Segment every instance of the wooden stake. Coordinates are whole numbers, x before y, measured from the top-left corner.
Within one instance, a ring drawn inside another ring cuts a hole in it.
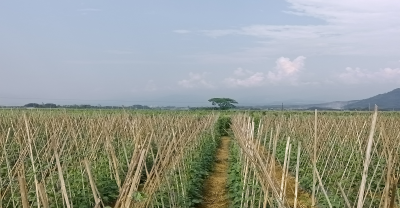
[[[314,139],[313,156],[313,170],[316,170],[316,161],[317,137],[317,109],[315,109],[315,115],[314,132]],[[316,187],[315,189],[316,181],[316,175],[314,171],[313,173],[313,177],[312,194],[312,207],[315,207],[316,203],[315,196]]]
[[[348,208],[351,208],[351,205],[344,191],[339,182],[337,182],[337,184],[345,201]]]
[[[392,184],[391,199],[390,206],[388,207],[392,208],[394,207],[396,194],[397,184],[399,177],[398,179],[394,178],[393,177]]]
[[[59,157],[56,151],[55,152],[56,163],[57,165],[59,178],[61,186],[62,193],[65,201],[65,203],[68,209],[69,207],[70,209],[70,204],[66,189],[64,180],[63,176],[62,169],[59,159]]]
[[[391,183],[392,178],[391,174],[392,168],[392,153],[390,153],[388,158],[387,169],[387,173],[386,177],[385,188],[383,193],[384,197],[384,207],[389,207],[390,201],[390,194],[389,196]]]
[[[26,181],[23,170],[23,164],[20,171],[18,171],[18,178],[20,189],[21,199],[23,208],[30,208],[28,200],[28,198],[26,186]]]
[[[87,172],[89,179],[91,187],[92,192],[95,202],[95,206],[97,206],[101,201],[99,197],[98,196],[97,191],[98,191],[95,183],[94,182],[91,172],[90,166],[88,160],[86,159],[84,159],[84,162],[85,168]]]
[[[43,205],[45,208],[49,208],[50,207],[48,202],[48,198],[46,192],[46,191],[42,183],[40,182],[38,185],[38,189],[41,201],[42,201]]]
[[[319,173],[315,167],[316,178],[317,177],[320,187],[325,196],[326,199],[328,203],[330,208],[332,208],[332,206],[327,194],[325,190],[321,179]]]
[[[283,195],[284,193],[283,197],[286,197],[286,189],[287,181],[288,171],[290,163],[291,150],[292,144],[290,144],[289,147],[287,159],[287,162],[285,174],[284,188]]]
[[[298,144],[297,161],[296,169],[296,173],[295,190],[294,207],[295,208],[297,208],[297,202],[298,192],[298,188],[299,172],[300,157],[301,149],[301,144],[299,140]]]
[[[357,206],[358,208],[362,208],[363,206],[364,200],[363,202],[365,186],[367,178],[368,169],[370,161],[370,155],[373,142],[373,136],[374,134],[377,117],[377,105],[375,105],[375,111],[373,115],[371,127],[369,136],[368,141],[367,150],[366,148],[365,156],[364,167],[363,172],[362,179],[359,191],[358,203]]]
[[[38,208],[40,208],[40,202],[38,192],[38,183],[37,179],[35,166],[34,161],[32,147],[32,141],[30,137],[28,122],[26,116],[27,115],[24,115],[25,125],[26,125],[26,129],[28,140],[30,154],[31,164],[32,162],[32,167],[34,175],[34,179],[35,185],[36,196]]]

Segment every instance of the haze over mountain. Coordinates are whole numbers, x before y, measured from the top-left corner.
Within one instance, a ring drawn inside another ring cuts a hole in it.
[[[369,98],[356,101],[350,104],[345,105],[342,109],[364,109],[368,108],[373,109],[374,105],[376,104],[378,106],[379,110],[382,109],[386,109],[390,110],[392,109],[399,110],[400,108],[400,87],[389,92],[377,95]]]
[[[286,104],[284,108],[297,109],[327,109],[342,110],[340,109],[348,110],[352,110],[356,109],[361,110],[366,110],[373,109],[375,104],[378,106],[379,110],[400,110],[400,88],[397,88],[391,91],[364,99],[357,100],[343,101],[337,101],[321,103],[296,105],[298,104]],[[271,107],[280,108],[280,105],[275,104],[277,105],[271,106],[268,105],[263,107],[267,108]]]

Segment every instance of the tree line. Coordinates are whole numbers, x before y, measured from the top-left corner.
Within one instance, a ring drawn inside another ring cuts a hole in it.
[[[123,106],[100,106],[102,105],[94,106],[86,104],[76,105],[59,105],[52,103],[45,103],[40,104],[36,103],[29,103],[24,105],[24,107],[29,108],[62,108],[83,109],[124,109],[122,108],[131,109],[152,109],[151,107],[144,105],[138,105],[138,104],[130,106],[125,107]],[[237,107],[233,104],[238,104],[238,102],[233,99],[229,98],[212,98],[208,100],[208,101],[212,103],[213,107],[195,107],[196,110],[197,109],[219,110],[226,110],[231,109]],[[194,109],[194,108],[188,108],[190,109]]]

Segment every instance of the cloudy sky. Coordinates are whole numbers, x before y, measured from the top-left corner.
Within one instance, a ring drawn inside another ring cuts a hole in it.
[[[389,91],[400,86],[400,0],[299,0],[275,1],[255,0],[251,1],[219,0],[186,1],[182,0],[122,1],[81,0],[77,1],[21,1],[0,1],[0,105],[22,105],[29,102],[65,104],[103,104],[130,105],[134,104],[191,106],[208,105],[207,99],[214,97],[231,97],[243,105],[289,102],[316,102],[361,99]]]

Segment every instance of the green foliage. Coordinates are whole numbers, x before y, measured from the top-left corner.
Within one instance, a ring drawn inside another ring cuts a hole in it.
[[[185,156],[184,168],[188,168],[184,171],[183,175],[189,178],[183,178],[179,188],[174,187],[169,190],[167,186],[164,186],[154,195],[156,200],[152,203],[152,207],[171,207],[169,195],[172,193],[177,194],[182,194],[182,189],[184,189],[185,196],[178,195],[178,204],[182,207],[187,208],[196,206],[202,202],[202,196],[204,180],[206,179],[209,173],[212,168],[213,163],[215,159],[215,153],[217,149],[219,138],[216,137],[217,133],[205,133],[201,137],[200,141],[200,145],[192,152]],[[171,178],[171,179],[178,178],[178,172],[175,172]],[[217,124],[213,131],[218,132]],[[181,185],[185,185],[182,188]]]
[[[186,206],[193,207],[197,204],[201,202],[202,198],[202,193],[203,183],[212,167],[211,167],[214,161],[215,154],[216,148],[217,150],[217,145],[216,141],[209,141],[208,143],[204,143],[198,151],[198,156],[197,160],[191,162],[189,167],[191,168],[189,176],[191,176],[189,184],[187,190],[188,198],[191,202]]]
[[[318,129],[323,128],[327,129],[318,133],[319,140],[325,139],[324,145],[319,144],[317,168],[320,173],[326,192],[333,207],[344,207],[345,203],[339,191],[337,183],[341,180],[341,184],[347,194],[348,199],[352,203],[356,202],[361,181],[364,156],[364,153],[354,149],[360,145],[357,144],[357,137],[366,138],[369,132],[369,128],[362,129],[365,120],[369,122],[371,113],[341,112],[318,112]],[[276,132],[274,125],[279,123],[282,125],[278,137],[276,153],[276,158],[283,166],[284,160],[287,137],[290,136],[292,146],[290,158],[289,172],[295,176],[297,149],[298,142],[301,142],[302,148],[299,175],[300,187],[310,193],[312,193],[313,183],[313,176],[311,159],[312,155],[313,147],[310,147],[313,136],[314,112],[298,112],[294,111],[278,112],[266,112],[266,116],[262,116],[262,122],[266,124],[266,120],[273,128],[273,137]],[[369,183],[372,182],[370,192],[376,192],[381,194],[385,187],[382,175],[383,171],[386,171],[386,159],[378,155],[379,151],[373,153],[368,172]],[[380,112],[379,119],[383,124],[387,123],[387,127],[399,121],[399,115],[389,112]],[[317,194],[317,202],[319,207],[329,207],[327,200],[320,188]],[[378,206],[380,202],[380,196],[367,195],[365,200],[367,204],[366,207],[372,202],[372,206]],[[304,132],[296,127],[306,123],[310,123],[310,131]],[[348,125],[351,121],[355,130],[350,132],[345,132],[343,127]],[[263,135],[270,136],[270,128],[266,128]],[[379,142],[374,149],[381,150],[383,145]],[[376,132],[374,138],[380,139],[380,132]],[[398,166],[393,170],[399,174],[399,168]],[[389,133],[386,129],[379,128],[381,131]],[[348,166],[345,172],[343,171],[349,160]],[[296,122],[294,126],[286,125],[292,123]],[[259,116],[253,113],[255,119]],[[320,187],[317,181],[315,187]],[[359,131],[358,135],[352,132]],[[295,127],[295,131],[291,127]],[[362,130],[358,130],[359,126]]]
[[[221,115],[218,120],[217,123],[217,131],[220,136],[228,136],[229,134],[228,130],[230,129],[231,124],[231,120],[230,116],[222,115]]]
[[[105,176],[102,176],[98,179],[97,180],[96,184],[102,200],[105,205],[112,205],[116,200],[119,194],[118,187],[115,180],[111,179],[107,175],[103,175]]]
[[[241,174],[242,170],[241,163],[239,160],[239,153],[238,146],[237,146],[232,142],[230,145],[229,165],[228,178],[228,190],[230,202],[230,207],[235,208],[239,208],[240,206],[241,201],[242,188],[243,183],[242,181]]]
[[[225,110],[233,108],[235,108],[235,105],[232,104],[238,104],[238,102],[232,99],[228,98],[213,98],[208,100],[210,102],[212,102],[212,105],[218,105],[220,109]]]

